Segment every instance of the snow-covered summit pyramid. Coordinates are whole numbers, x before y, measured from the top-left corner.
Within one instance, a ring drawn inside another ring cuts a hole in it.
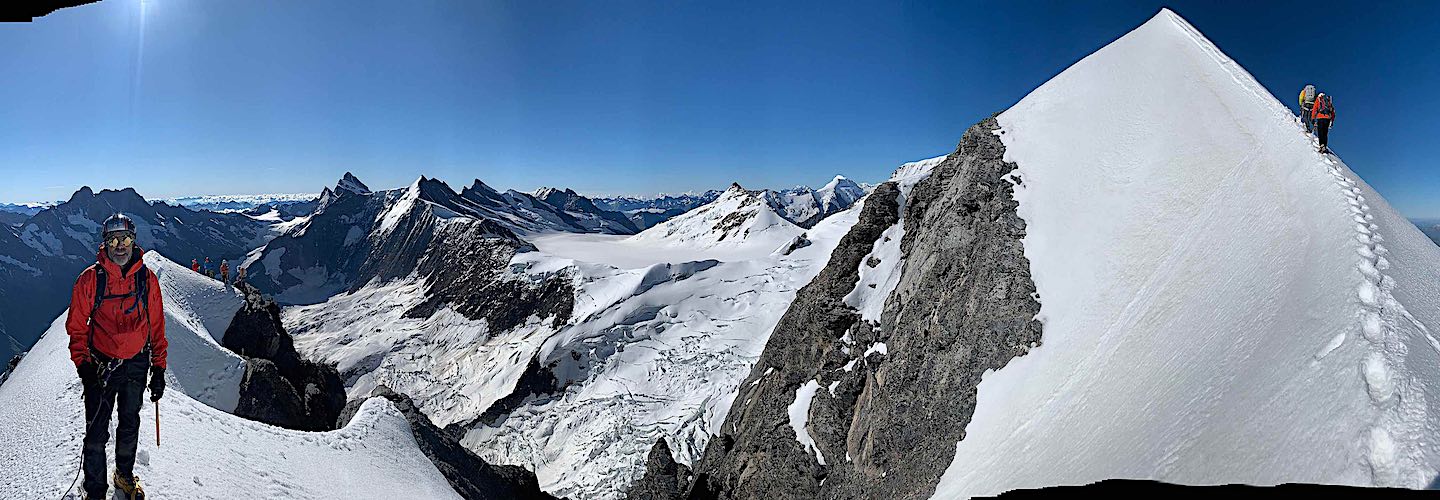
[[[630,238],[637,243],[665,246],[678,246],[694,248],[738,250],[748,248],[774,249],[803,234],[805,230],[781,216],[759,195],[733,183],[715,201],[668,220]]]
[[[852,180],[838,174],[828,183],[816,191],[816,196],[824,213],[833,213],[846,208],[852,205],[866,194],[866,190]]]
[[[1039,347],[983,378],[973,418],[935,497],[957,498],[1021,487],[1086,483],[1105,478],[1151,478],[1187,484],[1304,482],[1425,487],[1440,469],[1440,344],[1429,329],[1440,326],[1440,251],[1335,156],[1319,155],[1290,112],[1249,74],[1178,15],[1165,9],[1148,22],[1072,66],[997,117],[1007,160],[1016,163],[1018,213],[1027,223],[1024,249],[1039,297],[1044,333]]]
[[[336,191],[345,191],[360,194],[371,194],[371,190],[355,176],[351,172],[346,172],[336,186]]]

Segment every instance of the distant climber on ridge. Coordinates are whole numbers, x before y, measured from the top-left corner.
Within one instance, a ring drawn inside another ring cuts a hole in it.
[[[1311,113],[1315,122],[1315,128],[1319,142],[1320,152],[1325,153],[1331,152],[1328,148],[1328,130],[1333,124],[1335,116],[1335,111],[1332,100],[1330,96],[1322,92],[1318,94],[1315,101],[1312,106]]]
[[[228,282],[229,268],[228,260],[223,258],[219,267],[220,279],[223,282]]]
[[[1313,133],[1314,129],[1313,119],[1311,109],[1314,103],[1316,95],[1316,90],[1313,84],[1306,84],[1303,88],[1299,96],[1299,101],[1301,113],[1300,118],[1307,133]]]
[[[69,337],[69,350],[82,384],[86,423],[82,450],[83,488],[86,498],[106,498],[108,488],[104,476],[107,470],[106,456],[111,414],[118,408],[113,484],[129,498],[144,498],[142,489],[133,473],[139,434],[141,397],[146,388],[146,373],[152,402],[158,402],[164,392],[168,345],[160,286],[156,275],[143,264],[143,250],[135,245],[135,224],[124,214],[115,214],[102,224],[102,245],[96,257],[97,262],[82,272],[75,282],[65,326]]]
[[[197,273],[201,272],[200,271],[200,265],[198,261],[198,259],[192,259],[191,270]]]

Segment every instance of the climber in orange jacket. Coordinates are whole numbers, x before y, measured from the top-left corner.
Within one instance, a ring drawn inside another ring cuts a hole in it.
[[[142,491],[133,472],[139,432],[139,411],[148,373],[151,402],[158,402],[164,391],[168,349],[161,291],[157,277],[142,261],[144,250],[135,245],[135,224],[122,213],[106,219],[102,227],[102,246],[93,265],[83,271],[75,282],[66,323],[70,353],[82,383],[87,424],[82,454],[83,486],[88,498],[105,498],[108,489],[105,480],[110,415],[119,408],[115,443],[116,469],[113,479],[115,486],[130,496]]]

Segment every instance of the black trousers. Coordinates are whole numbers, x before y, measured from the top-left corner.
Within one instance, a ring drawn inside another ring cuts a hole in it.
[[[84,399],[86,418],[90,423],[85,436],[82,454],[82,464],[84,476],[83,487],[89,497],[96,498],[103,497],[108,489],[106,446],[110,438],[109,426],[111,414],[118,408],[118,417],[115,441],[117,472],[124,477],[132,476],[136,454],[140,420],[139,414],[150,364],[148,352],[142,352],[133,358],[123,361],[109,376],[108,382],[103,389],[97,385],[84,388]]]
[[[1328,144],[1328,133],[1332,120],[1331,118],[1321,118],[1315,120],[1317,135],[1320,145],[1323,147]]]

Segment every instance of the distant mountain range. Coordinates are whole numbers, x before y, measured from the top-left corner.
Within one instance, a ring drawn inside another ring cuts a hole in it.
[[[294,194],[265,194],[243,195],[209,195],[178,197],[158,200],[173,205],[182,206],[196,210],[206,210],[218,212],[251,210],[263,206],[270,206],[313,201],[319,197],[319,193],[296,193]]]
[[[1410,219],[1410,221],[1419,228],[1421,232],[1433,241],[1440,245],[1440,219],[1430,218]]]

